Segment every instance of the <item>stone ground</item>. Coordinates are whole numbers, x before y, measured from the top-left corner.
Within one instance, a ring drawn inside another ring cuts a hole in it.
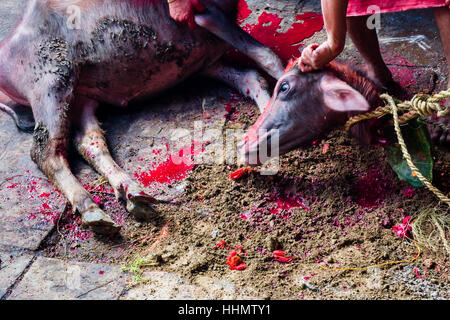
[[[0,112],[0,188],[1,192],[0,217],[0,299],[172,299],[259,298],[251,292],[236,292],[233,282],[214,278],[202,277],[193,284],[174,273],[159,271],[148,272],[145,276],[154,280],[150,283],[128,290],[129,275],[121,271],[121,266],[54,259],[44,255],[42,248],[48,238],[59,231],[58,226],[59,217],[66,209],[66,203],[31,160],[29,154],[32,136],[18,131],[9,116]],[[208,127],[223,129],[225,110],[215,104],[220,99],[230,100],[235,98],[229,89],[219,84],[200,82],[200,88],[191,84],[170,94],[148,102],[148,111],[143,111],[145,106],[139,105],[136,113],[118,111],[104,117],[104,124],[112,152],[120,165],[130,172],[136,171],[140,164],[127,161],[129,157],[151,159],[155,158],[154,147],[163,147],[173,128],[190,128],[194,120],[202,120],[205,114],[210,114]],[[420,89],[437,90],[445,87],[447,71],[437,31],[431,10],[418,10],[405,13],[386,14],[382,18],[382,26],[379,35],[385,57],[400,83],[413,91]],[[293,21],[295,15],[304,12],[320,12],[320,1],[287,0],[283,1],[263,1],[249,0],[248,3],[253,12],[245,22],[249,24],[255,23],[262,11],[276,13],[283,18],[280,28],[287,28]],[[22,11],[25,0],[2,0],[0,6],[0,39],[4,38],[13,27]],[[75,156],[72,165],[77,176],[85,183],[97,178],[93,170]],[[176,199],[183,191],[183,181],[175,188],[154,191],[159,198]],[[342,58],[359,63],[361,59],[349,40]],[[326,33],[322,30],[303,43],[319,42],[324,39]]]

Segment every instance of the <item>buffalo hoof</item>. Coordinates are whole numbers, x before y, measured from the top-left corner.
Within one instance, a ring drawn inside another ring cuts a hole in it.
[[[141,191],[135,193],[131,193],[131,192],[127,194],[127,211],[131,213],[136,219],[148,221],[156,217],[157,211],[156,207],[154,206],[158,201],[151,196]]]
[[[83,225],[88,227],[94,232],[98,234],[107,235],[114,234],[120,232],[121,226],[117,224],[99,208],[95,208],[87,211],[82,214],[82,221]]]

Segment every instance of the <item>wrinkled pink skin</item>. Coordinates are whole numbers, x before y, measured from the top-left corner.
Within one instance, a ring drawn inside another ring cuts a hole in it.
[[[261,111],[270,99],[265,79],[254,70],[241,70],[222,64],[221,57],[232,45],[255,60],[269,75],[278,78],[284,70],[281,61],[273,52],[256,41],[234,23],[238,0],[202,0],[206,10],[194,17],[198,27],[193,30],[170,19],[168,1],[144,0],[30,0],[18,26],[0,46],[0,109],[12,114],[8,106],[16,103],[31,107],[36,125],[31,156],[39,167],[67,198],[75,211],[80,212],[84,225],[92,227],[97,233],[109,234],[117,232],[120,228],[99,207],[71,172],[66,157],[69,127],[73,127],[75,145],[82,156],[101,174],[108,179],[117,196],[125,201],[128,210],[138,218],[151,219],[155,211],[153,198],[145,193],[140,186],[117,165],[109,153],[100,125],[95,116],[95,111],[101,102],[114,106],[126,107],[129,102],[149,97],[171,88],[191,76],[196,74],[218,79],[234,87],[255,100]],[[73,3],[81,9],[79,30],[69,28],[67,9]]]
[[[315,140],[327,134],[332,128],[344,123],[349,116],[359,112],[364,112],[379,106],[378,89],[375,84],[359,71],[353,70],[345,65],[334,63],[329,67],[322,70],[303,73],[296,64],[285,73],[278,81],[269,104],[245,136],[238,146],[239,150],[240,161],[249,165],[261,165],[265,159],[260,154],[267,155],[267,151],[277,139],[275,133],[278,129],[278,143],[280,156],[292,150],[308,146]],[[350,132],[364,144],[371,143],[376,136],[373,132],[373,122],[366,122],[355,125]]]

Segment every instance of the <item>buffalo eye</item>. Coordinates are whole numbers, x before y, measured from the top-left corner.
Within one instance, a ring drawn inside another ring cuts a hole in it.
[[[284,82],[280,85],[279,92],[280,93],[284,93],[288,91],[289,91],[290,87],[289,83],[288,82]]]

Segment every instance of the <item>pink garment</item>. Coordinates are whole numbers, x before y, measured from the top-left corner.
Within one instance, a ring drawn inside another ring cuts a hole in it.
[[[403,11],[411,9],[416,9],[434,7],[440,7],[445,5],[445,0],[349,0],[347,12],[347,16],[355,16],[370,15],[374,13],[374,12],[367,9],[374,4],[380,8],[380,13],[390,12]]]

